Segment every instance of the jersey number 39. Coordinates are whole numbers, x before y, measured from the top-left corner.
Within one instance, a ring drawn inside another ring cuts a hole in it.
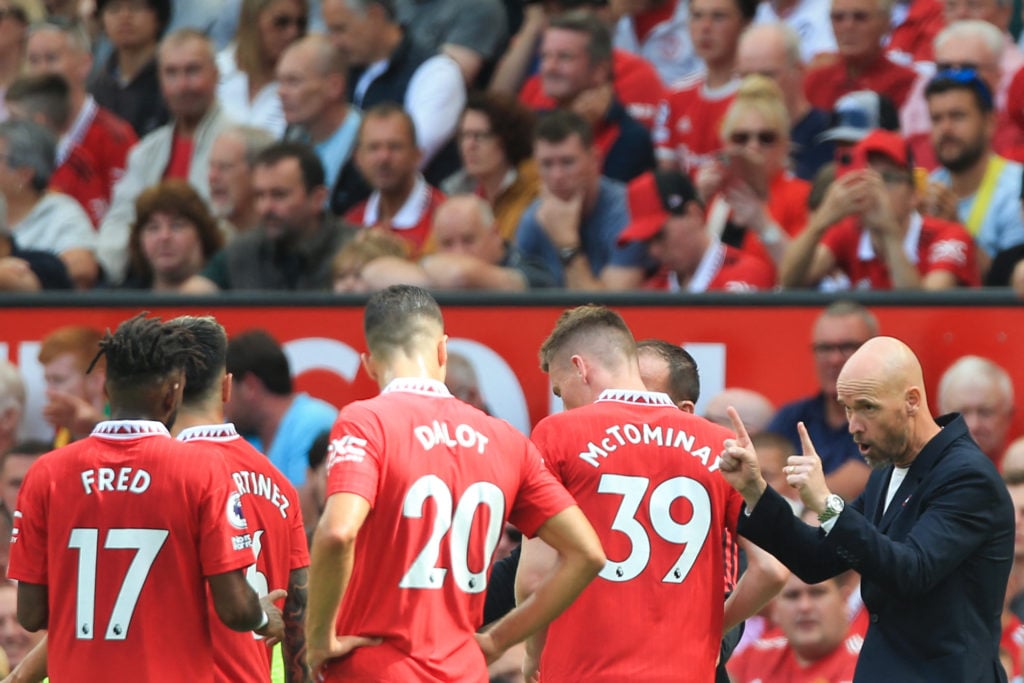
[[[683,583],[697,559],[707,539],[711,524],[711,507],[709,494],[701,483],[691,478],[678,476],[658,484],[651,493],[649,501],[649,515],[655,536],[671,544],[681,544],[685,548],[661,580],[667,583]],[[604,473],[600,478],[597,491],[601,493],[622,495],[622,500],[611,525],[611,529],[625,534],[632,545],[630,554],[622,561],[608,561],[598,576],[613,582],[628,581],[640,575],[648,565],[651,555],[651,540],[648,530],[635,518],[650,485],[649,478]],[[692,507],[692,516],[688,522],[680,523],[673,519],[670,510],[673,503],[680,498],[688,500]]]

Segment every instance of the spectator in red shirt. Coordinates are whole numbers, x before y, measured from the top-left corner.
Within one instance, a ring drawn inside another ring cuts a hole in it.
[[[912,162],[906,141],[896,133],[876,129],[845,154],[835,182],[830,183],[820,206],[813,212],[805,230],[790,243],[780,264],[780,282],[786,287],[810,287],[822,284],[833,288],[938,290],[979,284],[977,253],[973,240],[961,225],[922,215],[915,210],[916,196]],[[825,280],[834,271],[841,272],[841,277]]]
[[[98,226],[109,207],[114,185],[124,174],[128,152],[138,139],[131,125],[109,110],[98,105],[93,97],[86,92],[86,80],[93,64],[89,38],[79,25],[60,26],[46,23],[32,29],[28,40],[26,56],[27,71],[30,75],[55,74],[62,76],[69,86],[70,111],[66,122],[57,133],[60,137],[57,149],[57,168],[51,181],[52,187],[73,196],[86,210],[94,226]]]
[[[373,191],[369,197],[352,208],[346,215],[346,219],[356,225],[385,227],[406,240],[416,255],[422,250],[429,234],[433,212],[444,199],[443,192],[428,184],[418,168],[421,153],[417,147],[414,123],[409,114],[397,104],[385,103],[370,109],[364,116],[359,130],[355,157],[357,166]]]
[[[705,62],[703,73],[679,82],[667,97],[668,114],[665,127],[655,131],[660,166],[667,168],[679,168],[694,174],[722,148],[718,133],[722,120],[741,82],[736,74],[738,45],[741,34],[754,17],[758,3],[752,0],[691,0],[689,12],[689,29],[696,53]]]
[[[832,0],[831,20],[838,47],[838,57],[834,62],[813,69],[807,73],[804,84],[805,93],[812,105],[824,110],[832,110],[839,96],[857,90],[874,90],[890,97],[898,107],[903,105],[917,77],[913,68],[899,65],[886,56],[882,38],[889,32],[892,0]]]
[[[619,237],[620,244],[641,241],[647,242],[650,254],[659,265],[659,270],[644,283],[644,288],[680,292],[727,291],[740,292],[770,289],[774,284],[774,271],[767,263],[732,246],[724,244],[705,226],[706,216],[704,207],[689,177],[677,171],[663,170],[643,175],[630,184],[628,193],[631,222]]]

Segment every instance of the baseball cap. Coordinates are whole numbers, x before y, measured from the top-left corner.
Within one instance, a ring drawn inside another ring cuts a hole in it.
[[[912,168],[912,162],[906,141],[897,133],[885,130],[876,130],[871,132],[856,145],[855,150],[866,159],[872,154],[882,155],[902,167],[907,168]]]
[[[618,237],[618,244],[639,241],[645,241],[654,237],[662,228],[671,215],[683,215],[688,202],[695,201],[700,202],[699,196],[692,182],[687,175],[677,171],[660,170],[646,173],[631,181],[628,187],[627,198],[631,221]]]
[[[832,113],[833,127],[816,137],[817,142],[837,141],[855,143],[861,140],[870,132],[875,129],[899,131],[899,117],[898,112],[892,100],[886,96],[873,91],[864,90],[848,93],[837,100]]]

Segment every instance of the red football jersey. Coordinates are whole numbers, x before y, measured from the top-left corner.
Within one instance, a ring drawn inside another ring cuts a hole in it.
[[[926,216],[915,214],[911,220],[904,246],[906,252],[922,277],[935,270],[944,270],[954,273],[958,286],[978,286],[980,282],[975,242],[961,225]],[[858,289],[893,289],[887,265],[875,253],[867,233],[861,230],[853,220],[847,219],[826,231],[821,241],[834,255],[837,267],[849,278],[852,287]]]
[[[244,568],[253,562],[252,540],[237,491],[222,459],[172,440],[163,424],[142,419],[101,422],[89,437],[43,456],[30,469],[20,490],[12,540],[9,576],[20,581],[49,586],[49,673],[52,680],[149,682],[214,681],[212,652],[205,577]]]
[[[718,471],[718,459],[730,430],[678,409],[664,393],[605,390],[597,402],[543,419],[531,436],[549,468],[573,495],[597,531],[609,560],[598,577],[549,628],[539,668],[546,683],[562,681],[614,682],[629,681],[712,682],[720,648],[724,593],[724,534],[735,529],[743,501]]]
[[[290,571],[309,566],[308,547],[296,490],[282,473],[263,455],[242,438],[230,423],[185,429],[178,436],[178,440],[201,447],[204,454],[222,456],[242,498],[256,559],[246,570],[246,579],[261,597],[272,590],[288,588]],[[268,683],[271,667],[271,651],[258,635],[231,630],[217,618],[211,598],[209,603],[216,680],[225,683]]]
[[[529,536],[549,518],[575,502],[546,470],[534,446],[508,423],[492,418],[453,397],[441,382],[427,379],[395,379],[375,398],[350,404],[342,410],[332,431],[328,457],[328,496],[344,491],[366,497],[372,509],[357,537],[353,574],[340,608],[336,632],[384,638],[382,645],[359,649],[326,667],[327,681],[488,681],[485,661],[472,635],[481,625],[486,586],[493,557],[506,519]]]
[[[679,168],[695,176],[700,167],[710,161],[723,147],[721,132],[721,122],[735,96],[739,81],[735,80],[720,88],[709,90],[702,78],[667,95],[668,112],[664,131],[655,130],[655,138],[660,156],[668,154],[674,155]]]
[[[124,173],[128,153],[138,140],[132,126],[112,112],[98,105],[89,96],[60,147],[58,167],[50,180],[51,187],[75,198],[83,207],[96,227],[107,212],[114,186]]]
[[[848,93],[860,90],[872,90],[888,96],[898,108],[903,106],[918,76],[914,69],[896,63],[887,58],[884,54],[880,54],[876,60],[865,68],[855,77],[850,77],[843,59],[809,70],[805,76],[803,85],[805,94],[808,100],[814,107],[827,111],[833,110],[837,99]]]
[[[710,246],[689,283],[683,285],[675,273],[665,269],[660,270],[644,283],[644,289],[679,292],[684,289],[688,292],[723,291],[738,293],[771,289],[775,284],[775,270],[763,260],[733,247],[719,242]]]
[[[375,191],[370,197],[350,209],[345,215],[346,220],[356,225],[370,227],[377,226],[385,228],[408,243],[414,257],[420,255],[430,235],[434,210],[446,199],[444,193],[429,184],[420,176],[406,202],[390,221],[381,221],[379,214],[380,195]]]
[[[851,683],[863,641],[863,635],[852,631],[847,636],[832,652],[804,667],[796,659],[786,637],[778,629],[774,629],[729,660],[726,667],[733,683],[769,683],[773,682],[800,683]]]

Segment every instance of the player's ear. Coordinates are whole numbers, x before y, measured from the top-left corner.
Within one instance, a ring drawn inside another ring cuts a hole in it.
[[[448,335],[444,334],[438,342],[437,351],[438,368],[446,368],[448,356],[447,345]]]
[[[694,414],[695,412],[695,402],[688,400],[682,400],[677,405],[680,410],[687,413]]]
[[[169,416],[173,415],[181,405],[185,382],[184,372],[177,371],[168,375],[161,388],[162,393],[161,400],[161,407],[164,415]]]
[[[362,364],[369,377],[374,381],[377,381],[377,373],[374,360],[370,353],[360,353],[360,359]]]
[[[222,395],[222,403],[227,403],[230,401],[233,384],[233,377],[232,373],[226,373],[222,379],[221,393]]]
[[[584,358],[578,354],[571,356],[570,361],[584,382],[586,382],[589,372],[588,364]]]

